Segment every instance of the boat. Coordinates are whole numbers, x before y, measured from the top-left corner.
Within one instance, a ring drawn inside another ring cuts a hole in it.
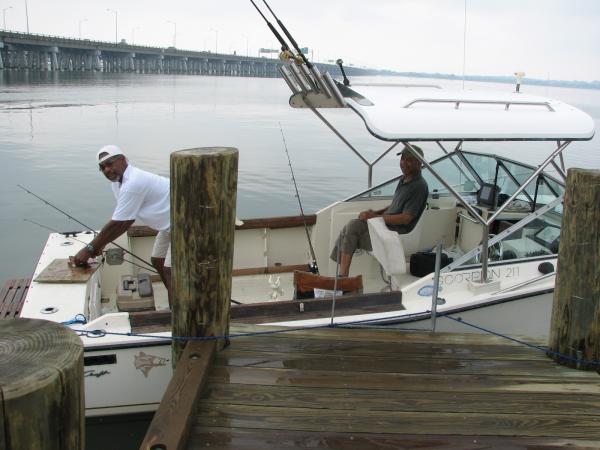
[[[556,270],[566,173],[562,153],[572,142],[590,140],[594,134],[594,122],[587,114],[565,103],[515,92],[453,91],[422,85],[358,84],[349,86],[316,69],[291,60],[281,68],[282,76],[292,91],[290,106],[310,109],[368,165],[368,188],[309,215],[245,219],[235,230],[231,320],[244,323],[295,327],[387,325],[400,328],[447,331],[478,332],[467,323],[506,334],[544,338],[548,333]],[[67,260],[94,237],[91,231],[50,234],[37,264],[20,316],[60,322],[78,332],[84,345],[86,416],[102,416],[154,411],[171,377],[170,315],[166,292],[159,278],[123,250],[148,260],[156,231],[137,224],[117,240],[93,266],[74,277]],[[368,221],[374,249],[354,256],[350,278],[359,284],[346,290],[328,253],[344,224],[364,209],[379,209],[389,204],[399,177],[372,186],[372,168],[390,152],[417,144],[425,148],[425,158],[418,155],[430,190],[427,204],[414,229],[405,236],[389,231],[379,218]],[[389,147],[370,163],[325,116],[329,108],[350,110],[375,139],[389,143]],[[533,147],[532,154],[543,155],[538,165],[525,164],[505,156],[523,153]],[[415,275],[415,254],[432,261],[425,274]],[[442,150],[442,156],[428,161],[427,146]],[[309,273],[315,261],[320,276]]]

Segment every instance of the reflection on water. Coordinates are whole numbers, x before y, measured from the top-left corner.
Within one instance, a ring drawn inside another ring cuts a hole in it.
[[[7,278],[30,275],[48,232],[23,221],[28,218],[56,229],[71,230],[81,228],[15,186],[20,183],[91,226],[100,227],[111,215],[114,200],[107,182],[99,173],[94,160],[97,149],[108,143],[116,143],[122,147],[134,165],[168,176],[170,152],[182,149],[211,146],[231,146],[240,149],[237,215],[244,218],[296,214],[298,210],[279,126],[281,121],[305,212],[311,213],[336,200],[347,197],[365,188],[367,183],[366,166],[309,111],[291,109],[288,105],[289,91],[284,81],[277,79],[55,72],[20,72],[2,71],[0,75],[0,155],[4,172],[0,182],[0,248],[4,256],[0,268],[0,283]],[[327,111],[327,116],[370,161],[376,159],[390,144],[372,140],[359,119],[351,111]],[[526,92],[548,94],[584,109],[598,120],[600,116],[600,91],[524,86]],[[572,166],[600,167],[598,141],[596,137],[593,142],[573,143],[566,155],[566,164]],[[374,184],[398,174],[398,160],[393,151],[374,167]],[[547,147],[525,153],[518,148],[513,156],[528,162],[539,162],[540,155],[546,155]],[[441,150],[435,145],[424,145],[429,160],[441,155]],[[470,149],[496,151],[494,144],[474,144]],[[512,85],[490,85],[493,89],[512,90]]]

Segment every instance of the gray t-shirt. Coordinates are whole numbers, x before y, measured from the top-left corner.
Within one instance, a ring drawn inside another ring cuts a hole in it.
[[[389,229],[396,231],[402,234],[410,232],[414,227],[420,216],[425,208],[428,195],[428,187],[427,183],[420,173],[410,181],[404,182],[404,175],[400,177],[400,180],[393,197],[392,202],[383,215],[392,215],[402,213],[410,213],[416,217],[408,224],[387,225]]]

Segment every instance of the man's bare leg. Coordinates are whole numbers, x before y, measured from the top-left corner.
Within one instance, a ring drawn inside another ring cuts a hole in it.
[[[172,305],[171,300],[171,268],[164,265],[165,258],[152,257],[151,260],[152,264],[157,271],[161,279],[167,290],[169,307],[170,309]]]

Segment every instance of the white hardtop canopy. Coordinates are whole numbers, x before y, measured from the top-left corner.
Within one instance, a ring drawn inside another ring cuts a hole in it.
[[[574,107],[559,101],[514,92],[461,90],[455,91],[425,87],[401,87],[385,85],[359,85],[349,87],[366,98],[362,99],[355,96],[349,97],[345,95],[346,104],[362,117],[369,131],[377,138],[388,141],[449,141],[474,140],[478,141],[533,140],[537,141],[552,140],[560,141],[589,140],[594,136],[594,121],[589,115]]]

